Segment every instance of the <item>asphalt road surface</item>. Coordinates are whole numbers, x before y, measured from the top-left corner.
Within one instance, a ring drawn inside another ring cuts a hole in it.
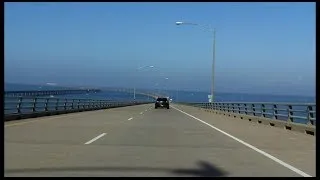
[[[166,176],[223,176],[288,177],[315,176],[315,137],[295,132],[288,132],[281,129],[230,118],[205,112],[196,108],[172,104],[171,109],[155,109],[153,104],[127,107],[29,119],[25,120],[5,122],[5,176],[149,176],[153,177]]]

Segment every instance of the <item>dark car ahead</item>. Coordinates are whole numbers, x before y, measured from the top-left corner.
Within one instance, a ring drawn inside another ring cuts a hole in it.
[[[169,109],[169,100],[166,98],[157,98],[156,102],[155,103],[155,109],[159,108],[157,107],[165,108]]]

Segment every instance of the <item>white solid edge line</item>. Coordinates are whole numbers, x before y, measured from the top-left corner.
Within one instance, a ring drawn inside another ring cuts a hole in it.
[[[225,132],[204,121],[185,112],[179,109],[172,106],[175,109],[203,123],[220,132],[231,138],[244,145],[267,157],[271,159],[289,169],[302,176],[307,177],[312,177],[312,176],[290,165],[269,154],[247,143]]]
[[[90,144],[100,138],[106,135],[106,133],[104,133],[100,134],[100,135],[85,143],[86,145],[89,144]]]
[[[132,120],[133,118],[132,117],[127,120]]]

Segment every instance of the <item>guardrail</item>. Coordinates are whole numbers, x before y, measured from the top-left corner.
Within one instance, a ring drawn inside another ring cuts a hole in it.
[[[220,111],[236,113],[250,115],[279,120],[285,120],[289,122],[301,123],[304,124],[315,125],[316,117],[316,103],[303,103],[305,104],[299,103],[258,103],[254,102],[250,103],[236,102],[229,102],[227,103],[179,103],[181,104],[190,105],[207,109],[219,110]]]
[[[251,121],[273,126],[284,128],[288,130],[294,130],[308,134],[314,135],[316,130],[316,103],[273,103],[265,102],[267,103],[259,102],[233,102],[201,103],[184,103],[182,102],[177,104],[179,104],[197,107],[207,110],[215,112],[216,114],[220,114],[237,117]]]
[[[50,115],[60,114],[65,113],[86,111],[103,109],[128,106],[143,104],[151,103],[151,101],[139,101],[131,102],[133,101],[124,102],[120,102],[103,100],[81,99],[71,99],[49,98],[38,98],[40,97],[35,98],[21,97],[17,98],[13,97],[6,97],[5,100],[4,115],[5,113],[5,121],[21,119],[35,117]]]
[[[84,89],[86,90],[80,89],[71,89],[67,90],[41,90],[35,91],[37,90],[19,91],[5,91],[4,93],[5,97],[27,97],[42,96],[57,95],[74,94],[88,93],[95,92],[101,92],[101,90],[99,89]]]

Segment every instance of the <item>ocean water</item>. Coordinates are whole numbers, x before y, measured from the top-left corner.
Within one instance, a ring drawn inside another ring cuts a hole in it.
[[[250,102],[255,103],[253,102],[286,103],[315,103],[316,101],[315,97],[301,96],[272,95],[268,95],[232,93],[215,93],[215,102]],[[79,94],[59,95],[55,95],[54,98],[69,99],[90,99],[97,100],[120,101],[133,101],[133,93],[110,91],[105,90],[95,93]],[[208,93],[204,92],[178,91],[161,91],[162,94],[165,94],[171,98],[175,102],[208,102]],[[5,87],[5,91],[37,90],[49,90],[66,89],[70,89],[70,88],[51,86],[42,86],[30,85],[13,84],[9,84]],[[12,111],[16,111],[17,98],[6,98],[5,107],[9,109],[15,109]],[[136,95],[136,100],[141,101],[149,100],[153,101],[153,99],[149,97],[137,94]],[[305,116],[308,114],[305,112],[294,112],[294,116]],[[306,110],[306,106],[294,106],[293,109],[298,110]],[[296,119],[295,117],[294,122],[302,123],[306,123],[306,120]],[[32,106],[32,102],[26,102],[23,106],[27,107]],[[278,108],[285,109],[288,107],[283,106],[278,106]],[[5,110],[5,113],[9,113],[13,110]],[[287,114],[287,112],[278,112],[281,114]],[[50,96],[40,96],[46,98],[50,98]],[[265,108],[272,108],[269,104]],[[267,110],[266,112],[272,113],[272,111]],[[148,93],[146,90],[143,92]],[[38,107],[41,109],[44,107]],[[10,101],[13,103],[8,103]]]
[[[232,93],[224,93],[217,92],[215,95],[215,101],[218,102],[278,102],[312,103],[316,103],[316,97],[304,96],[299,96],[277,95],[254,94]],[[104,91],[97,93],[81,94],[61,95],[54,96],[57,98],[68,98],[92,99],[124,101],[129,101],[133,100],[133,93],[118,92],[110,91]],[[203,92],[181,91],[162,91],[162,94],[166,94],[176,102],[208,102],[208,95],[211,93]],[[49,86],[29,85],[19,84],[5,83],[5,91],[35,90],[47,90],[68,89],[72,89],[70,88],[54,86]],[[147,100],[148,97],[136,94],[136,100]]]

